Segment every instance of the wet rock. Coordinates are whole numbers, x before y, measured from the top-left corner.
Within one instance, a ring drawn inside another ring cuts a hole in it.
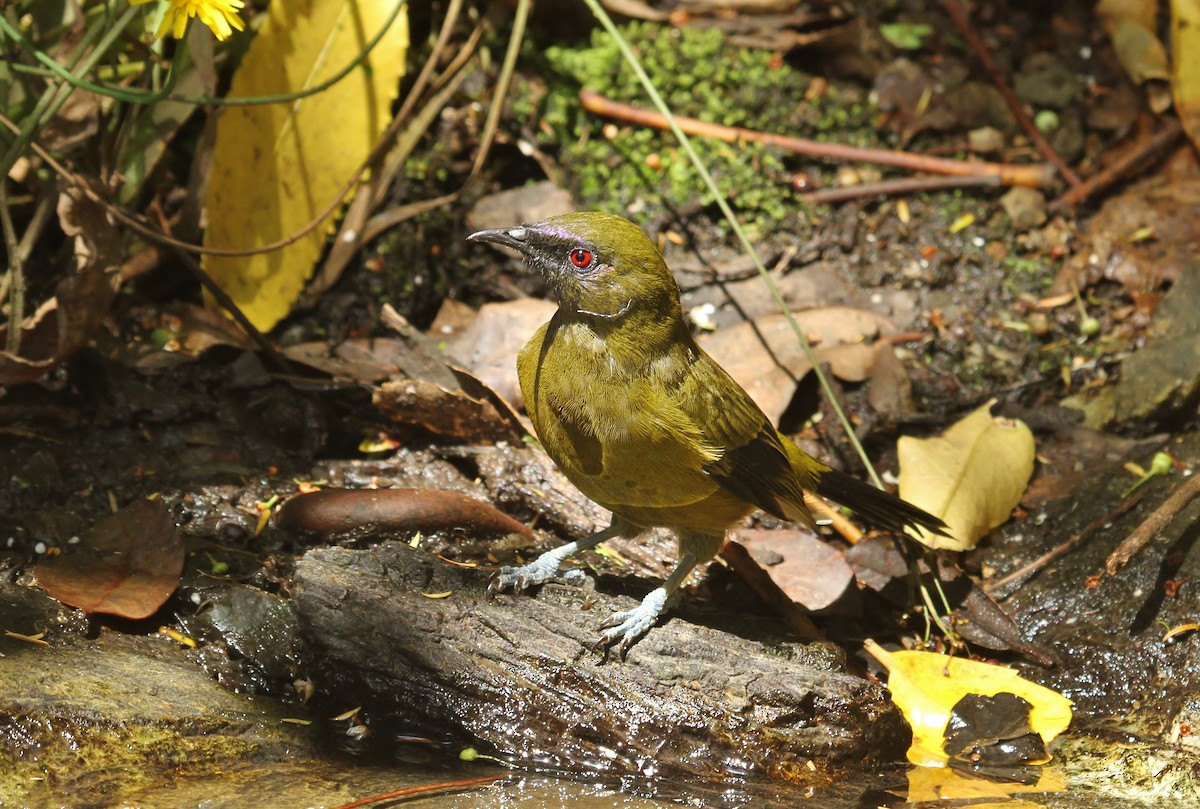
[[[968,142],[972,151],[982,154],[992,154],[1000,152],[1005,146],[1004,134],[992,126],[985,126],[970,130],[968,134]]]
[[[0,691],[0,805],[18,807],[49,806],[277,806],[334,805],[385,788],[379,778],[366,772],[352,777],[319,760],[316,728],[284,721],[306,716],[301,707],[228,692],[194,664],[180,645],[161,637],[140,637],[107,630],[89,640],[74,610],[66,609],[40,591],[0,580],[0,627],[30,635],[45,631],[46,646],[0,635],[0,668],[5,686]]]
[[[1060,109],[1069,105],[1079,96],[1082,86],[1079,76],[1058,58],[1053,52],[1038,51],[1025,60],[1020,70],[1013,78],[1013,90],[1020,99],[1036,107],[1045,107]]]
[[[1122,361],[1120,380],[1093,398],[1074,396],[1064,400],[1063,405],[1083,410],[1087,427],[1100,429],[1115,423],[1141,423],[1169,420],[1193,410],[1200,394],[1200,316],[1200,273],[1193,265],[1193,272],[1184,272],[1159,306],[1150,333],[1150,340]]]
[[[203,644],[195,653],[204,668],[230,690],[248,693],[284,694],[299,673],[303,654],[298,625],[291,603],[273,594],[254,588],[226,582],[196,588],[192,593],[192,600],[198,603],[197,613],[182,618],[184,629]]]
[[[1001,197],[1000,202],[1011,220],[1013,227],[1019,231],[1025,231],[1041,226],[1047,219],[1045,195],[1035,189],[1023,187],[1013,187]]]

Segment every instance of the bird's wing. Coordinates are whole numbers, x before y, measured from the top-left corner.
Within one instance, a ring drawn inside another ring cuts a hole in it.
[[[704,465],[704,472],[726,491],[778,517],[811,523],[811,516],[804,502],[804,488],[815,488],[817,470],[825,468],[820,465],[806,479],[799,478],[804,470],[798,470],[791,464],[781,436],[764,413],[734,379],[701,350],[679,394],[681,401],[691,402],[689,415],[710,445],[721,448],[719,456]]]

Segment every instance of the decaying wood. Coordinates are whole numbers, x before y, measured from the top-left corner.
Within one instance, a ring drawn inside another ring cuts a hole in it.
[[[400,542],[363,550],[327,548],[312,551],[297,563],[295,605],[317,660],[317,688],[348,705],[360,705],[375,720],[453,743],[470,744],[522,766],[592,773],[679,776],[755,772],[799,780],[833,769],[840,763],[902,758],[910,734],[880,687],[843,671],[831,647],[780,642],[757,628],[757,618],[716,614],[712,621],[736,630],[731,633],[691,622],[702,619],[696,604],[651,632],[630,653],[627,661],[602,663],[590,646],[598,635],[597,624],[613,610],[632,607],[632,598],[601,593],[592,586],[547,585],[534,595],[484,597],[488,573],[453,566]]]

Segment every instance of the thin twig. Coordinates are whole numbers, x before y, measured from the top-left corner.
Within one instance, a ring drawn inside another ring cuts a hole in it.
[[[1200,495],[1200,474],[1194,474],[1185,482],[1178,486],[1174,492],[1130,534],[1121,543],[1106,559],[1106,572],[1111,576],[1115,575],[1138,553],[1148,544],[1165,530],[1178,514]]]
[[[192,256],[183,250],[176,250],[176,256],[185,267],[213,297],[221,307],[228,312],[252,341],[257,345],[269,362],[278,371],[286,375],[295,375],[295,370],[286,356],[257,328],[223,289],[199,265]]]
[[[804,155],[849,162],[861,162],[885,165],[917,171],[958,176],[997,176],[1002,184],[1041,188],[1050,185],[1054,175],[1052,167],[1044,164],[1020,165],[973,161],[962,161],[910,153],[822,142],[737,127],[731,127],[675,115],[678,128],[687,134],[711,138],[730,143],[741,141],[754,141]],[[588,88],[580,91],[580,103],[587,110],[596,114],[654,128],[667,129],[670,125],[661,114],[611,100]]]
[[[1065,212],[1074,208],[1089,198],[1119,181],[1141,165],[1143,161],[1170,147],[1183,133],[1183,129],[1176,118],[1166,118],[1165,128],[1153,136],[1139,148],[1127,153],[1103,170],[1050,203],[1047,208],[1053,212]]]
[[[1023,581],[1038,572],[1051,562],[1067,554],[1098,530],[1112,523],[1139,503],[1144,496],[1145,492],[1139,492],[1127,498],[1109,513],[1089,523],[1066,541],[1003,577],[984,583],[983,588],[986,593],[997,598],[1004,598],[1008,596],[1010,587]]]
[[[893,179],[844,187],[821,189],[805,194],[802,198],[804,202],[830,204],[871,197],[900,195],[930,191],[974,187],[995,187],[1001,185],[999,178],[993,175],[980,176],[923,176]]]
[[[469,184],[479,174],[487,157],[498,126],[501,115],[520,51],[528,18],[533,0],[519,0],[513,19],[513,26],[504,61],[501,68],[496,87],[480,139],[480,147],[468,178],[465,184]]]
[[[2,226],[4,242],[8,256],[8,265],[6,277],[7,297],[9,319],[5,343],[5,351],[13,357],[19,356],[22,333],[22,324],[24,319],[25,285],[22,259],[9,205],[7,191],[7,182],[0,177],[0,226]]]
[[[856,544],[862,540],[864,533],[857,525],[839,510],[818,496],[805,490],[804,495],[805,503],[815,518],[822,523],[826,523],[847,542],[852,545]]]
[[[474,786],[492,783],[497,784],[510,778],[510,774],[503,774],[498,776],[491,776],[405,788],[391,792],[374,795],[335,807],[335,809],[357,809],[379,803],[396,801],[398,799],[407,798],[437,792],[448,793],[454,791],[462,791]]]
[[[1045,138],[1025,110],[1024,106],[1009,85],[987,46],[976,33],[967,15],[956,0],[942,0],[943,8],[954,22],[1012,111],[1018,122],[1044,158],[1056,167],[1065,181],[1074,188],[1081,185],[1082,181]]]
[[[430,54],[407,96],[384,134],[383,141],[393,143],[399,135],[402,126],[409,122],[417,102],[424,97],[426,89],[430,86],[437,63],[446,47],[461,10],[462,0],[452,0],[447,9],[446,17]],[[373,183],[374,187],[370,208],[374,209],[382,202],[396,175],[407,158],[407,153],[401,156],[389,151],[380,170],[372,173],[378,175],[379,179]],[[435,88],[458,74],[458,70],[470,59],[483,32],[483,26],[476,26],[467,45],[459,49],[457,56],[435,81]]]

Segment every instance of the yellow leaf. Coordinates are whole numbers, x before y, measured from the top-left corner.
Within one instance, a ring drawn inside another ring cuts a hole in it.
[[[990,808],[1001,809],[1044,809],[1044,804],[1014,798],[1020,794],[1060,792],[1066,790],[1066,780],[1062,771],[1053,767],[1039,768],[1037,782],[1033,784],[1000,781],[966,774],[950,768],[913,767],[906,774],[908,788],[905,806],[934,805],[941,801],[956,801],[958,805],[978,809]]]
[[[1072,717],[1071,701],[1057,692],[1024,679],[1015,670],[983,662],[918,651],[887,652],[872,641],[867,641],[864,648],[889,671],[888,686],[893,701],[902,711],[913,730],[913,743],[907,754],[909,761],[920,766],[944,767],[948,759],[944,749],[944,732],[954,707],[964,696],[975,694],[991,697],[1003,692],[1013,694],[1025,700],[1031,705],[1029,726],[1047,745],[1068,727]]]
[[[941,435],[926,440],[903,436],[898,443],[900,497],[942,519],[949,526],[950,539],[923,531],[916,537],[929,547],[950,550],[969,550],[990,530],[1006,521],[1019,501],[1032,474],[1035,451],[1033,435],[1023,422],[990,416],[994,399],[953,425]]]
[[[1172,88],[1176,109],[1184,129],[1194,146],[1200,147],[1200,0],[1171,0]]]
[[[364,64],[332,86],[313,95],[281,104],[224,107],[218,120],[211,181],[206,202],[208,222],[204,244],[211,248],[242,249],[274,243],[297,232],[335,201],[337,193],[363,161],[389,123],[390,111],[405,65],[408,42],[407,18],[402,10]],[[268,17],[233,76],[230,98],[286,94],[318,85],[351,63],[385,24],[399,0],[271,0]],[[284,249],[247,257],[206,257],[204,267],[259,329],[267,331],[286,315],[304,287],[337,216],[331,216],[319,228]]]

